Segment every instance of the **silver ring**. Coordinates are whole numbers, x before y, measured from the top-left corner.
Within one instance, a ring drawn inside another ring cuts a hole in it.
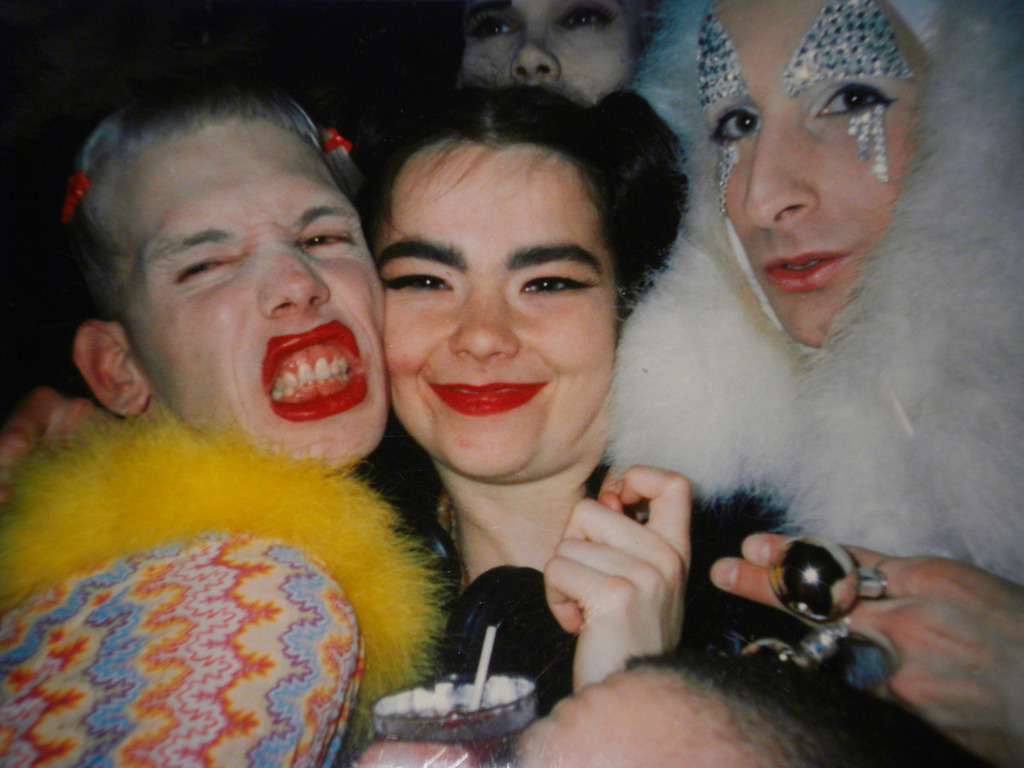
[[[798,654],[805,659],[805,666],[817,666],[832,657],[838,652],[840,642],[850,636],[850,628],[847,620],[843,620],[822,625],[811,632],[800,641]]]
[[[853,608],[859,598],[880,598],[885,596],[887,580],[879,565],[869,568],[859,567],[851,554],[846,548],[827,540],[811,537],[790,538],[776,554],[769,566],[769,580],[774,593],[785,607],[795,614],[815,623],[834,621],[847,615]]]
[[[872,567],[857,567],[857,596],[861,598],[874,599],[886,598],[887,578],[880,563]]]

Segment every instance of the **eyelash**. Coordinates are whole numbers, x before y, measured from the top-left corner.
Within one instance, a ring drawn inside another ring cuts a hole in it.
[[[611,10],[601,5],[584,3],[574,7],[562,15],[558,22],[561,27],[570,30],[586,27],[594,27],[603,28],[615,21],[618,15]],[[498,13],[490,12],[483,12],[470,17],[466,24],[466,36],[477,39],[485,39],[518,31],[519,27],[517,20]]]
[[[895,100],[885,95],[875,87],[860,83],[851,83],[843,86],[833,93],[822,110],[816,115],[822,117],[831,117],[855,114],[881,105],[887,108]],[[726,144],[737,141],[756,131],[760,123],[760,118],[753,110],[743,107],[738,107],[727,111],[719,117],[712,135],[712,140],[719,144]],[[840,99],[863,103],[847,103],[839,108],[832,106]]]
[[[430,291],[443,290],[449,287],[443,279],[434,275],[424,274],[410,274],[382,280],[385,288],[389,290],[396,290],[409,289],[424,291]],[[522,290],[527,293],[554,293],[575,290],[580,290],[592,287],[593,284],[565,277],[548,276],[530,280],[524,285]]]
[[[559,24],[566,29],[576,29],[582,27],[591,26],[603,28],[613,22],[618,16],[609,9],[600,5],[582,4],[570,10],[559,19]]]
[[[306,251],[322,247],[327,247],[337,245],[348,245],[354,242],[351,236],[347,234],[320,234],[305,238],[299,241],[299,246]]]
[[[466,36],[477,39],[485,39],[516,31],[516,25],[508,18],[500,14],[491,12],[484,12],[471,16],[466,22]]]
[[[221,265],[223,262],[215,260],[205,260],[188,266],[181,270],[176,277],[176,283],[180,284],[185,282],[195,276]]]
[[[579,290],[591,287],[593,284],[565,277],[550,276],[532,279],[525,284],[523,288],[524,292],[535,293],[552,293],[573,290]]]
[[[382,280],[386,289],[393,290],[399,290],[408,288],[418,290],[428,291],[444,289],[448,287],[447,283],[441,278],[434,275],[424,274],[410,274]]]
[[[718,144],[726,144],[737,141],[754,132],[759,124],[760,119],[757,114],[746,108],[735,108],[727,111],[718,118],[711,139]],[[742,127],[736,124],[742,119],[748,122]]]
[[[895,100],[883,94],[876,88],[865,84],[853,83],[840,87],[830,98],[826,105],[819,114],[829,116],[855,113],[867,110],[879,105],[887,107]],[[860,99],[865,103],[848,104],[840,110],[832,108],[833,103],[841,98],[848,99]]]

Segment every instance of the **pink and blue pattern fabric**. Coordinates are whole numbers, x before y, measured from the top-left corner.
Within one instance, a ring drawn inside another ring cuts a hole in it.
[[[328,766],[338,752],[362,670],[361,646],[355,616],[344,592],[318,563],[299,550],[268,539],[242,535],[210,536],[113,561],[42,591],[4,615],[0,621],[0,763],[7,768],[78,766],[209,768]]]

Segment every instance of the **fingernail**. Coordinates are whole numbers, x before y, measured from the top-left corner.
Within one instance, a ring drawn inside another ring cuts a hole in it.
[[[738,576],[738,566],[732,562],[719,561],[713,565],[710,575],[713,584],[722,589],[729,590],[735,586]]]
[[[752,534],[744,543],[744,553],[747,559],[760,563],[765,561],[769,558],[771,549],[771,543],[769,539],[759,534]]]

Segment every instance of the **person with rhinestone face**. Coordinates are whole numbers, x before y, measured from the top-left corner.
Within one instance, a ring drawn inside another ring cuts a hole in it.
[[[860,601],[847,616],[852,630],[881,640],[896,650],[887,692],[992,759],[1018,765],[1024,754],[1024,588],[1024,561],[1019,544],[1024,531],[1024,310],[1024,229],[1018,212],[1024,196],[1023,10],[1019,3],[996,0],[967,4],[916,0],[725,0],[669,2],[636,84],[683,138],[692,193],[682,237],[666,270],[627,323],[620,345],[613,406],[612,452],[617,462],[663,465],[691,477],[697,495],[713,499],[749,487],[786,506],[788,528],[871,548],[855,550],[862,567],[880,563],[888,583],[883,599]],[[718,586],[776,605],[764,572],[781,543],[762,534],[744,544],[745,559],[719,562],[711,573]]]

